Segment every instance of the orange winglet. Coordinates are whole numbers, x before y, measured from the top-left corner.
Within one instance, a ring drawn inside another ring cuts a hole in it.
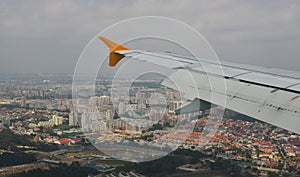
[[[124,55],[116,53],[115,52],[115,51],[122,50],[130,50],[130,48],[128,48],[119,44],[104,37],[99,37],[100,41],[101,40],[109,47],[110,51],[109,66],[115,66],[124,56]]]

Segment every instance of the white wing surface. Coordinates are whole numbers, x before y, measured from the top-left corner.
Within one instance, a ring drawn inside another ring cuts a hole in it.
[[[159,65],[168,68],[173,69],[174,73],[170,76],[171,80],[179,80],[186,93],[182,93],[188,100],[195,100],[194,94],[190,94],[196,89],[198,98],[214,104],[223,106],[227,108],[254,118],[283,128],[300,134],[300,73],[292,71],[240,64],[225,62],[212,61],[208,59],[204,59],[193,57],[177,55],[169,52],[158,52],[139,50],[132,50],[128,49],[122,50],[113,50],[111,47],[111,54],[117,55],[122,58],[130,60],[134,59]],[[178,89],[169,79],[161,83],[169,88]],[[219,99],[213,99],[212,96],[216,97],[226,97],[226,103]],[[208,78],[218,84],[213,85],[209,82],[202,82]],[[193,81],[188,78],[192,75]],[[111,56],[110,60],[115,59]],[[108,41],[101,39],[106,43]]]

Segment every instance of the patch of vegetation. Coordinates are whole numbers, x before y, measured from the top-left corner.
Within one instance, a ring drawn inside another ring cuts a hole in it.
[[[22,152],[18,152],[16,153],[4,153],[1,155],[0,156],[0,167],[12,166],[24,164],[29,163],[35,162],[36,161],[36,157],[34,155],[30,154],[26,154]]]
[[[71,165],[69,166],[65,164],[60,165],[62,166],[52,168],[49,170],[45,170],[37,169],[39,170],[34,170],[27,172],[20,173],[14,176],[15,177],[57,177],[65,177],[69,176],[76,177],[87,177],[89,173],[95,175],[99,173],[96,169],[84,167],[80,167],[77,165]]]
[[[18,151],[17,147],[16,147],[17,145],[28,146],[32,145],[32,143],[30,141],[31,137],[26,135],[17,135],[12,132],[8,130],[2,130],[4,131],[0,132],[0,147],[1,149]]]

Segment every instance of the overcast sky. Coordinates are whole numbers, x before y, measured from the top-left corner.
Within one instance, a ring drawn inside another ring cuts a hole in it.
[[[54,72],[65,73],[72,73],[75,67],[76,62],[83,48],[92,37],[110,25],[124,19],[148,15],[171,17],[184,22],[192,26],[205,36],[222,60],[294,70],[300,71],[300,1],[276,0],[219,0],[215,1],[209,0],[201,1],[197,0],[191,1],[187,0],[159,1],[138,1],[134,0],[124,1],[89,1],[53,0],[49,1],[17,0],[0,1],[0,73],[50,73]]]

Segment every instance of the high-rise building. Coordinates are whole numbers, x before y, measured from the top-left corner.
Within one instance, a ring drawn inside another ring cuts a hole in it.
[[[101,105],[99,106],[103,105],[107,105],[111,104],[111,98],[108,96],[100,96],[98,99],[98,105]]]
[[[162,118],[164,114],[164,110],[163,109],[159,110],[160,109],[154,110],[156,109],[152,110],[149,112],[149,117],[151,121],[153,121],[158,122],[161,118],[162,120]]]
[[[78,115],[76,115],[76,113],[72,111],[69,113],[69,126],[78,126],[79,124],[78,119]]]
[[[82,112],[80,123],[81,127],[84,131],[88,131],[92,130],[93,131],[97,131],[100,129],[99,125],[102,124],[104,125],[104,122],[110,122],[112,121],[113,113],[113,107],[111,106],[104,106],[98,109],[92,107],[81,110]]]
[[[176,109],[180,107],[181,105],[180,101],[171,101],[173,102],[169,102],[168,105],[169,113],[174,113]]]
[[[118,114],[121,115],[125,114],[126,112],[126,104],[124,102],[120,102],[118,106]]]
[[[21,100],[20,104],[22,108],[23,106],[23,108],[26,107],[26,102],[25,97],[22,97]]]
[[[63,117],[55,115],[52,116],[52,121],[54,125],[62,125],[63,121]]]

